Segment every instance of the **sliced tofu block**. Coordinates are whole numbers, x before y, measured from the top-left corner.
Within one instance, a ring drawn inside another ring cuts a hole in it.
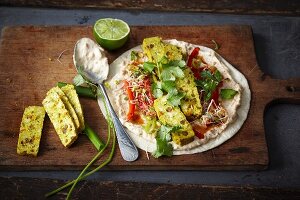
[[[202,112],[202,108],[200,100],[198,91],[196,85],[194,81],[194,76],[192,71],[188,68],[187,67],[184,71],[184,78],[182,79],[178,79],[176,82],[176,87],[179,91],[184,93],[185,97],[181,100],[181,104],[180,106],[182,111],[187,118],[192,120],[200,117]]]
[[[69,112],[69,113],[72,118],[74,123],[77,130],[79,130],[80,126],[80,123],[76,112],[75,111],[75,110],[70,102],[68,98],[62,90],[58,87],[55,87],[51,89],[48,93],[55,92],[59,95],[60,98],[63,102],[66,108]]]
[[[178,126],[182,127],[177,132],[171,133],[172,137],[172,140],[177,144],[181,146],[182,146],[191,142],[194,140],[194,132],[191,125],[190,124],[187,120],[185,116],[178,107],[172,106],[167,100],[167,96],[164,96],[159,98],[154,101],[154,107],[158,117],[161,123],[165,125],[172,126]]]
[[[39,146],[42,132],[44,118],[45,116],[45,111],[43,107],[39,106],[30,106],[26,108],[25,108],[21,123],[19,136],[17,148],[17,153],[20,155],[30,155],[37,156],[39,150]]]
[[[69,147],[77,138],[76,128],[72,119],[62,100],[60,99],[59,95],[55,92],[49,92],[45,98],[42,103],[54,127],[62,143],[65,147]]]
[[[179,47],[171,44],[165,43],[164,46],[165,51],[165,55],[168,59],[169,60],[182,60],[183,56],[182,53],[182,49]]]
[[[163,41],[162,43],[161,38],[157,37],[152,37],[150,38],[145,38],[143,41],[142,46],[143,52],[147,55],[148,59],[148,61],[153,62],[159,62],[163,57],[165,54]]]
[[[76,91],[73,85],[69,84],[61,88],[62,90],[68,98],[70,103],[71,103],[78,117],[80,125],[79,130],[80,131],[84,130],[85,126],[84,123],[84,117],[82,108]]]

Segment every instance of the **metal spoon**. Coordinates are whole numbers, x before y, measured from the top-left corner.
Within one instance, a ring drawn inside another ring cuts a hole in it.
[[[88,38],[83,38],[78,40],[75,46],[73,58],[74,64],[77,70],[84,74],[86,78],[87,78],[94,83],[98,85],[103,95],[112,118],[113,123],[115,128],[117,138],[121,154],[124,160],[129,161],[135,161],[138,157],[138,151],[135,145],[132,141],[123,127],[111,104],[105,88],[103,82],[107,78],[108,74],[109,67],[106,56],[104,56],[103,49],[96,44],[95,42]]]

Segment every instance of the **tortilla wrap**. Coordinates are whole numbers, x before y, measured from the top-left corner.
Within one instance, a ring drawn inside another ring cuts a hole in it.
[[[205,137],[202,139],[195,137],[195,140],[187,145],[181,146],[172,143],[174,150],[173,155],[191,154],[203,152],[218,146],[225,142],[236,134],[242,126],[247,117],[250,106],[251,94],[247,80],[243,74],[241,73],[212,49],[202,46],[175,40],[167,40],[166,42],[179,46],[189,54],[195,47],[200,47],[199,55],[203,56],[206,62],[211,65],[216,67],[220,71],[224,78],[228,78],[232,80],[228,82],[228,87],[238,91],[238,94],[232,100],[223,102],[223,105],[228,113],[228,119],[226,123],[205,133]],[[110,98],[112,105],[129,135],[137,147],[148,152],[153,152],[156,148],[156,143],[155,136],[147,134],[142,128],[141,125],[133,124],[127,121],[126,120],[126,114],[128,107],[128,103],[124,102],[124,93],[121,88],[116,82],[116,80],[123,80],[125,77],[123,70],[130,61],[130,55],[131,51],[142,51],[141,46],[139,45],[127,51],[117,58],[114,62],[110,64],[110,72],[107,81],[110,86],[107,90],[109,98]],[[104,105],[100,97],[98,99],[98,103],[103,114],[106,116],[106,113]]]

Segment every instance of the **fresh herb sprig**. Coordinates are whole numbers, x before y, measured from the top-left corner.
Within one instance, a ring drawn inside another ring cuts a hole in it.
[[[212,96],[213,91],[214,91],[222,80],[223,77],[222,77],[221,73],[217,70],[216,70],[213,75],[209,70],[206,70],[201,72],[201,79],[195,81],[197,86],[204,90],[204,101],[206,101],[206,102],[210,100]]]
[[[227,100],[232,99],[238,92],[238,91],[231,89],[221,89],[221,90],[220,94],[222,99],[226,99]]]
[[[160,81],[153,82],[151,86],[152,93],[154,97],[158,98],[164,95],[166,92],[168,96],[167,99],[173,106],[177,106],[180,105],[180,101],[185,95],[177,90],[176,86],[176,82],[175,82],[177,78],[183,78],[184,76],[184,71],[183,71],[186,65],[184,60],[177,60],[168,62],[164,56],[164,59],[158,63],[157,64],[153,63],[144,63],[144,69],[147,71],[152,73],[154,69],[156,69],[159,80]]]
[[[168,156],[172,156],[173,154],[173,148],[171,143],[170,145],[171,137],[171,133],[181,129],[181,127],[179,126],[171,127],[163,125],[160,128],[156,137],[156,150],[151,154],[156,158],[163,156],[163,155]]]

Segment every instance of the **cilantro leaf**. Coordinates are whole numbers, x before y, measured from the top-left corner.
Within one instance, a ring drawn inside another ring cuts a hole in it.
[[[183,78],[184,77],[184,73],[182,69],[179,67],[171,67],[167,69],[169,70],[168,71],[173,74],[177,77],[179,78]]]
[[[213,91],[217,89],[217,87],[222,80],[223,78],[221,74],[217,69],[213,75],[209,70],[205,70],[201,72],[201,79],[195,81],[196,85],[204,90],[204,101],[206,101],[206,102],[210,100],[212,95]]]
[[[173,81],[163,81],[162,84],[162,89],[169,93],[174,92],[175,90],[177,91],[176,87],[176,83]]]
[[[176,94],[168,95],[167,101],[173,105],[173,106],[177,106],[180,105],[181,101],[181,100],[185,95],[184,93],[180,92],[179,92]]]
[[[156,64],[151,62],[144,62],[143,67],[145,71],[146,69],[146,71],[151,73],[156,66]]]
[[[152,82],[151,88],[152,94],[153,94],[155,98],[159,98],[159,97],[163,96],[162,86],[161,82],[154,82],[153,84]]]
[[[175,77],[182,78],[184,77],[184,73],[182,69],[179,67],[168,66],[164,66],[161,74],[161,79],[164,81],[175,81]]]
[[[214,79],[214,78],[210,71],[206,70],[205,70],[201,72],[201,77],[205,79]]]
[[[238,93],[236,90],[230,89],[221,89],[221,90],[220,94],[222,99],[228,99],[226,100],[231,99]]]
[[[157,158],[164,155],[167,156],[172,156],[173,154],[173,149],[172,144],[168,143],[171,141],[171,133],[180,129],[182,127],[177,126],[173,127],[169,127],[164,125],[162,125],[158,132],[158,133],[156,137],[156,150],[151,154],[156,158]]]
[[[156,146],[157,144],[156,150],[151,154],[156,158],[158,158],[164,155],[169,157],[173,155],[173,149],[172,145],[165,140],[163,140],[159,138],[157,138],[156,141]]]
[[[168,61],[167,57],[165,56],[163,56],[159,62],[159,63],[166,64]]]
[[[221,75],[220,71],[217,70],[214,74],[214,78],[219,82],[223,79],[222,74]]]
[[[173,74],[166,70],[163,70],[161,74],[161,79],[164,81],[175,81],[176,78],[175,77]]]
[[[177,66],[181,68],[184,68],[186,66],[186,62],[183,60],[174,60],[168,63],[170,64],[168,65],[173,66]]]

